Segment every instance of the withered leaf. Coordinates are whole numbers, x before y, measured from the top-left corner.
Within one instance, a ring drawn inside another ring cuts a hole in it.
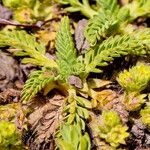
[[[75,36],[76,46],[78,50],[80,53],[84,53],[84,49],[85,50],[89,48],[89,44],[85,39],[84,34],[84,30],[87,24],[87,20],[85,19],[83,19],[79,21],[77,26],[75,30]]]
[[[107,108],[107,109],[112,107],[113,106],[109,104],[116,99],[117,99],[117,95],[116,92],[113,91],[108,89],[108,90],[97,91],[93,92],[93,98],[92,96],[93,100],[92,98],[93,107],[95,107],[97,109],[103,109]]]
[[[78,88],[82,88],[82,86],[83,88],[82,81],[79,77],[72,75],[70,77],[69,75],[68,81],[70,85],[73,85]]]
[[[112,83],[112,82],[108,80],[104,80],[93,78],[89,78],[88,80],[88,84],[90,88],[94,89],[95,88],[101,88],[106,86]]]
[[[30,150],[43,150],[50,149],[50,147],[54,145],[53,141],[55,133],[61,121],[61,120],[62,107],[64,102],[64,97],[60,95],[57,93],[58,94],[54,94],[45,104],[38,106],[34,112],[29,116],[29,123],[31,126],[30,131],[31,129],[31,135],[30,135],[28,140],[25,143],[29,146]],[[44,142],[44,146],[43,144]]]
[[[0,6],[0,18],[3,19],[9,20],[12,16],[12,11],[9,9],[1,5]]]

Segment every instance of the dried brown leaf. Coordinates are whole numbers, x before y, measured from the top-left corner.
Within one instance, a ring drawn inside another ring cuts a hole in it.
[[[9,9],[1,5],[0,6],[0,18],[3,19],[9,20],[12,16],[12,11]]]
[[[116,99],[117,97],[117,96],[116,92],[113,91],[108,89],[108,90],[97,91],[95,92],[94,93],[92,97],[93,98],[92,101],[93,107],[94,107],[99,110],[106,108],[110,108],[109,107],[111,108],[111,106],[109,106],[109,103]]]
[[[45,104],[38,106],[34,112],[29,116],[29,122],[31,126],[31,135],[29,136],[29,140],[26,141],[26,144],[29,146],[30,150],[43,150],[50,149],[51,145],[52,147],[54,143],[54,141],[53,141],[55,133],[60,123],[62,118],[61,119],[62,108],[64,101],[64,97],[60,95],[58,93],[49,98],[49,99]]]
[[[84,34],[84,30],[87,24],[87,20],[85,19],[83,19],[79,21],[77,26],[75,30],[75,36],[76,46],[78,50],[80,53],[84,53],[84,50],[87,50],[89,48],[89,44],[85,39]]]

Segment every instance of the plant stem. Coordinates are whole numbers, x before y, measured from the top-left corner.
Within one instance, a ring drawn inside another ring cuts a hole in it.
[[[93,18],[93,16],[99,14],[97,12],[90,7],[86,7],[84,5],[81,9],[81,13],[87,17],[89,18]]]

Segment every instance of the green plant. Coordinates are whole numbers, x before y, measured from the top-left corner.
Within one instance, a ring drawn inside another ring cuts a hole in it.
[[[149,17],[150,15],[150,1],[148,0],[133,0],[133,1],[126,5],[124,6],[130,10],[130,14],[131,18],[132,21],[137,18],[142,16],[147,17],[145,16]]]
[[[109,36],[114,34],[115,33],[119,32],[120,28],[125,25],[128,21],[129,17],[129,10],[123,7],[120,7],[117,2],[117,0],[112,0],[114,1],[108,0],[98,0],[98,2],[101,7],[101,9],[97,15],[93,16],[88,22],[88,24],[86,28],[85,29],[85,35],[86,39],[90,42],[91,45],[95,45],[99,40],[101,42],[103,38],[109,37]]]
[[[51,1],[47,0],[42,1],[38,0],[2,0],[4,6],[5,6],[13,10],[14,16],[13,14],[13,19],[19,21],[21,23],[33,23],[37,21],[38,20],[46,20],[51,19],[52,15],[52,11],[53,9]]]
[[[4,150],[12,149],[15,148],[13,149],[17,149],[21,146],[21,142],[20,138],[21,140],[19,133],[16,128],[16,127],[13,123],[1,120],[0,123],[0,148]]]
[[[106,38],[111,36],[109,35],[123,34],[127,32],[127,28],[129,28],[128,26],[126,29],[127,24],[131,22],[140,16],[149,16],[150,12],[149,10],[150,6],[149,0],[141,0],[135,1],[135,0],[130,3],[125,5],[126,6],[120,6],[117,0],[96,0],[96,3],[95,10],[90,7],[89,2],[88,0],[84,0],[81,2],[77,0],[57,0],[57,2],[58,2],[65,5],[72,5],[66,8],[66,10],[70,12],[74,12],[79,11],[84,15],[89,18],[87,26],[85,28],[85,36],[87,40],[90,44],[91,46],[95,46],[97,43],[101,42]],[[129,26],[132,28],[129,30],[134,30],[132,26]]]
[[[71,12],[75,12],[79,11],[86,16],[86,17],[91,18],[98,13],[92,8],[91,7],[89,3],[89,0],[82,0],[82,2],[81,2],[78,0],[56,0],[57,2],[64,5],[69,5],[67,4],[71,5],[65,9],[66,11]]]
[[[21,0],[4,0],[2,1],[5,6],[7,7],[11,7],[15,8],[21,5]]]
[[[133,32],[132,35],[127,34],[125,35],[120,35],[112,36],[105,40],[98,46],[95,47],[91,50],[85,54],[85,64],[86,64],[85,68],[86,72],[101,72],[102,70],[98,68],[95,67],[99,66],[100,67],[107,66],[110,61],[111,63],[114,59],[115,58],[127,55],[137,55],[141,56],[147,54],[145,53],[149,53],[149,48],[147,48],[147,47],[140,38],[135,39],[134,34]],[[144,37],[144,33],[140,33],[143,34]],[[145,37],[146,39],[146,36]]]
[[[149,101],[145,107],[143,107],[145,108],[140,111],[141,118],[143,123],[146,124],[150,129],[150,108]]]
[[[148,95],[144,94],[140,94],[135,92],[130,92],[132,93],[124,93],[122,102],[124,105],[126,109],[126,110],[131,111],[135,111],[139,110],[140,107],[141,109],[142,104],[144,104],[146,100],[146,96]]]
[[[98,14],[97,12],[101,11],[103,9],[112,12],[113,14],[118,12],[120,6],[117,0],[96,0],[96,6],[93,7],[96,9],[92,9],[89,4],[89,1],[87,0],[82,0],[82,4],[79,0],[57,0],[55,1],[63,5],[72,5],[66,8],[66,10],[70,12],[74,12],[79,11],[84,15],[89,18],[93,18],[93,16]],[[139,17],[145,16],[143,17],[149,17],[150,15],[150,1],[148,0],[133,0],[130,2],[126,2],[123,7],[122,5],[123,10],[121,10],[122,12],[120,16],[120,17],[124,18],[124,16],[126,16],[125,10],[128,10],[130,15],[130,19],[128,20],[132,21]]]
[[[141,105],[145,103],[146,99],[145,99],[147,95],[145,94],[140,94],[140,92],[144,90],[148,85],[150,81],[150,66],[142,63],[140,63],[136,65],[129,69],[129,71],[125,70],[121,73],[119,75],[117,79],[118,82],[125,90],[123,97],[122,102],[125,106],[127,110],[132,111],[138,110],[141,106]]]
[[[21,112],[22,108],[21,110],[21,105],[17,103],[12,103],[14,104],[9,104],[0,106],[0,120],[5,120],[9,121],[14,122],[16,118],[15,117],[16,114],[18,110],[19,111]]]
[[[140,32],[137,31],[130,34],[111,36],[103,41],[95,47],[91,47],[84,55],[78,55],[74,44],[69,25],[69,21],[68,17],[64,17],[61,22],[59,30],[56,37],[56,58],[55,60],[47,58],[45,55],[46,47],[41,43],[36,41],[35,36],[19,30],[13,31],[0,31],[0,47],[9,46],[16,49],[13,55],[20,56],[24,56],[22,63],[31,63],[42,67],[41,70],[32,72],[28,80],[27,80],[21,95],[22,101],[25,103],[35,96],[37,93],[43,89],[45,95],[53,89],[57,89],[61,91],[66,97],[64,100],[62,116],[62,121],[55,137],[56,142],[59,149],[63,146],[67,144],[74,149],[80,149],[84,142],[85,149],[90,147],[90,142],[88,134],[85,129],[86,129],[86,120],[90,117],[89,111],[92,107],[91,101],[87,98],[80,96],[83,94],[87,94],[87,96],[92,97],[90,89],[92,89],[90,82],[88,81],[88,77],[91,72],[101,73],[103,71],[101,67],[109,65],[116,57],[120,57],[126,55],[136,55],[143,56],[149,54],[149,48],[146,43],[149,43],[149,39],[147,35],[147,31]],[[103,133],[99,136],[107,140],[113,147],[117,147],[119,144],[124,143],[124,139],[129,135],[126,132],[127,128],[121,125],[120,121],[114,112],[110,116],[114,117],[114,122],[117,121],[112,125],[113,129],[112,131],[104,121],[104,126],[109,129],[105,136],[110,138],[106,139]],[[77,145],[71,145],[74,143],[67,142],[67,137],[65,137],[64,133],[66,130],[70,133],[68,135],[76,136],[69,139],[70,140],[76,140]],[[116,132],[120,132],[120,136],[116,135]],[[93,86],[99,87],[99,85],[93,85]],[[81,137],[78,139],[75,137],[77,136]],[[106,116],[104,112],[104,119]],[[135,35],[139,34],[139,36]]]
[[[57,65],[55,61],[53,60],[49,60],[45,55],[45,45],[42,43],[40,43],[36,42],[36,37],[34,35],[30,35],[28,34],[24,31],[18,31],[12,30],[14,31],[1,31],[0,34],[1,39],[0,42],[1,48],[2,46],[6,46],[8,45],[12,47],[13,48],[17,48],[17,49],[14,53],[14,55],[19,56],[29,56],[29,58],[24,58],[22,61],[22,63],[30,63],[35,64],[41,66],[48,66],[57,67]],[[2,40],[3,37],[6,40]]]
[[[81,129],[79,125],[69,125],[65,124],[65,126],[64,124],[60,130],[60,135],[61,135],[60,137],[58,136],[60,138],[56,138],[56,144],[57,144],[59,149],[66,150],[90,150],[91,146],[90,148],[90,139],[87,133],[86,133],[83,135],[82,136],[81,132],[82,134]]]
[[[145,64],[140,64],[138,65],[137,63],[137,65],[129,69],[129,71],[125,70],[121,73],[119,75],[117,79],[117,80],[122,87],[128,92],[138,92],[138,93],[145,89],[147,87],[150,80],[150,66]]]
[[[98,125],[98,130],[99,136],[107,142],[113,147],[117,147],[121,144],[125,144],[125,137],[126,139],[129,135],[130,134],[126,131],[128,130],[127,126],[123,125],[122,124],[120,119],[118,115],[115,111],[103,111],[102,114],[101,119],[101,123],[102,124]]]

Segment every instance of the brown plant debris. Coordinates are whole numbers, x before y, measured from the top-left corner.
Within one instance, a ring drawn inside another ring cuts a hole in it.
[[[28,146],[29,146],[30,150],[46,150],[53,149],[54,143],[53,138],[60,122],[61,121],[61,117],[62,107],[64,101],[64,97],[60,95],[58,93],[50,97],[46,97],[47,101],[45,104],[38,106],[35,110],[29,117],[29,122],[30,126],[29,131],[30,129],[30,134],[26,132],[24,137],[29,135],[29,138],[25,141]]]
[[[7,53],[5,53],[1,51],[0,54],[0,91],[2,91],[7,88],[12,88],[14,85],[14,81],[18,80],[19,78],[21,81],[22,75],[22,74],[20,70],[16,60],[11,56]]]
[[[84,50],[89,48],[89,44],[87,40],[85,40],[84,31],[85,28],[87,24],[87,20],[85,19],[83,19],[79,21],[77,27],[75,29],[75,35],[76,47],[80,53],[84,53]]]
[[[12,16],[12,11],[9,9],[1,5],[0,6],[0,18],[3,19],[9,20]]]
[[[143,125],[140,119],[134,119],[133,122],[133,126],[131,128],[131,136],[129,142],[128,140],[129,148],[130,149],[138,150],[149,149],[150,145],[150,132],[147,130],[145,125]]]
[[[20,91],[18,90],[14,90],[16,89],[8,88],[10,89],[5,89],[4,91],[0,93],[0,104],[4,104],[12,102],[18,102],[20,97]]]

